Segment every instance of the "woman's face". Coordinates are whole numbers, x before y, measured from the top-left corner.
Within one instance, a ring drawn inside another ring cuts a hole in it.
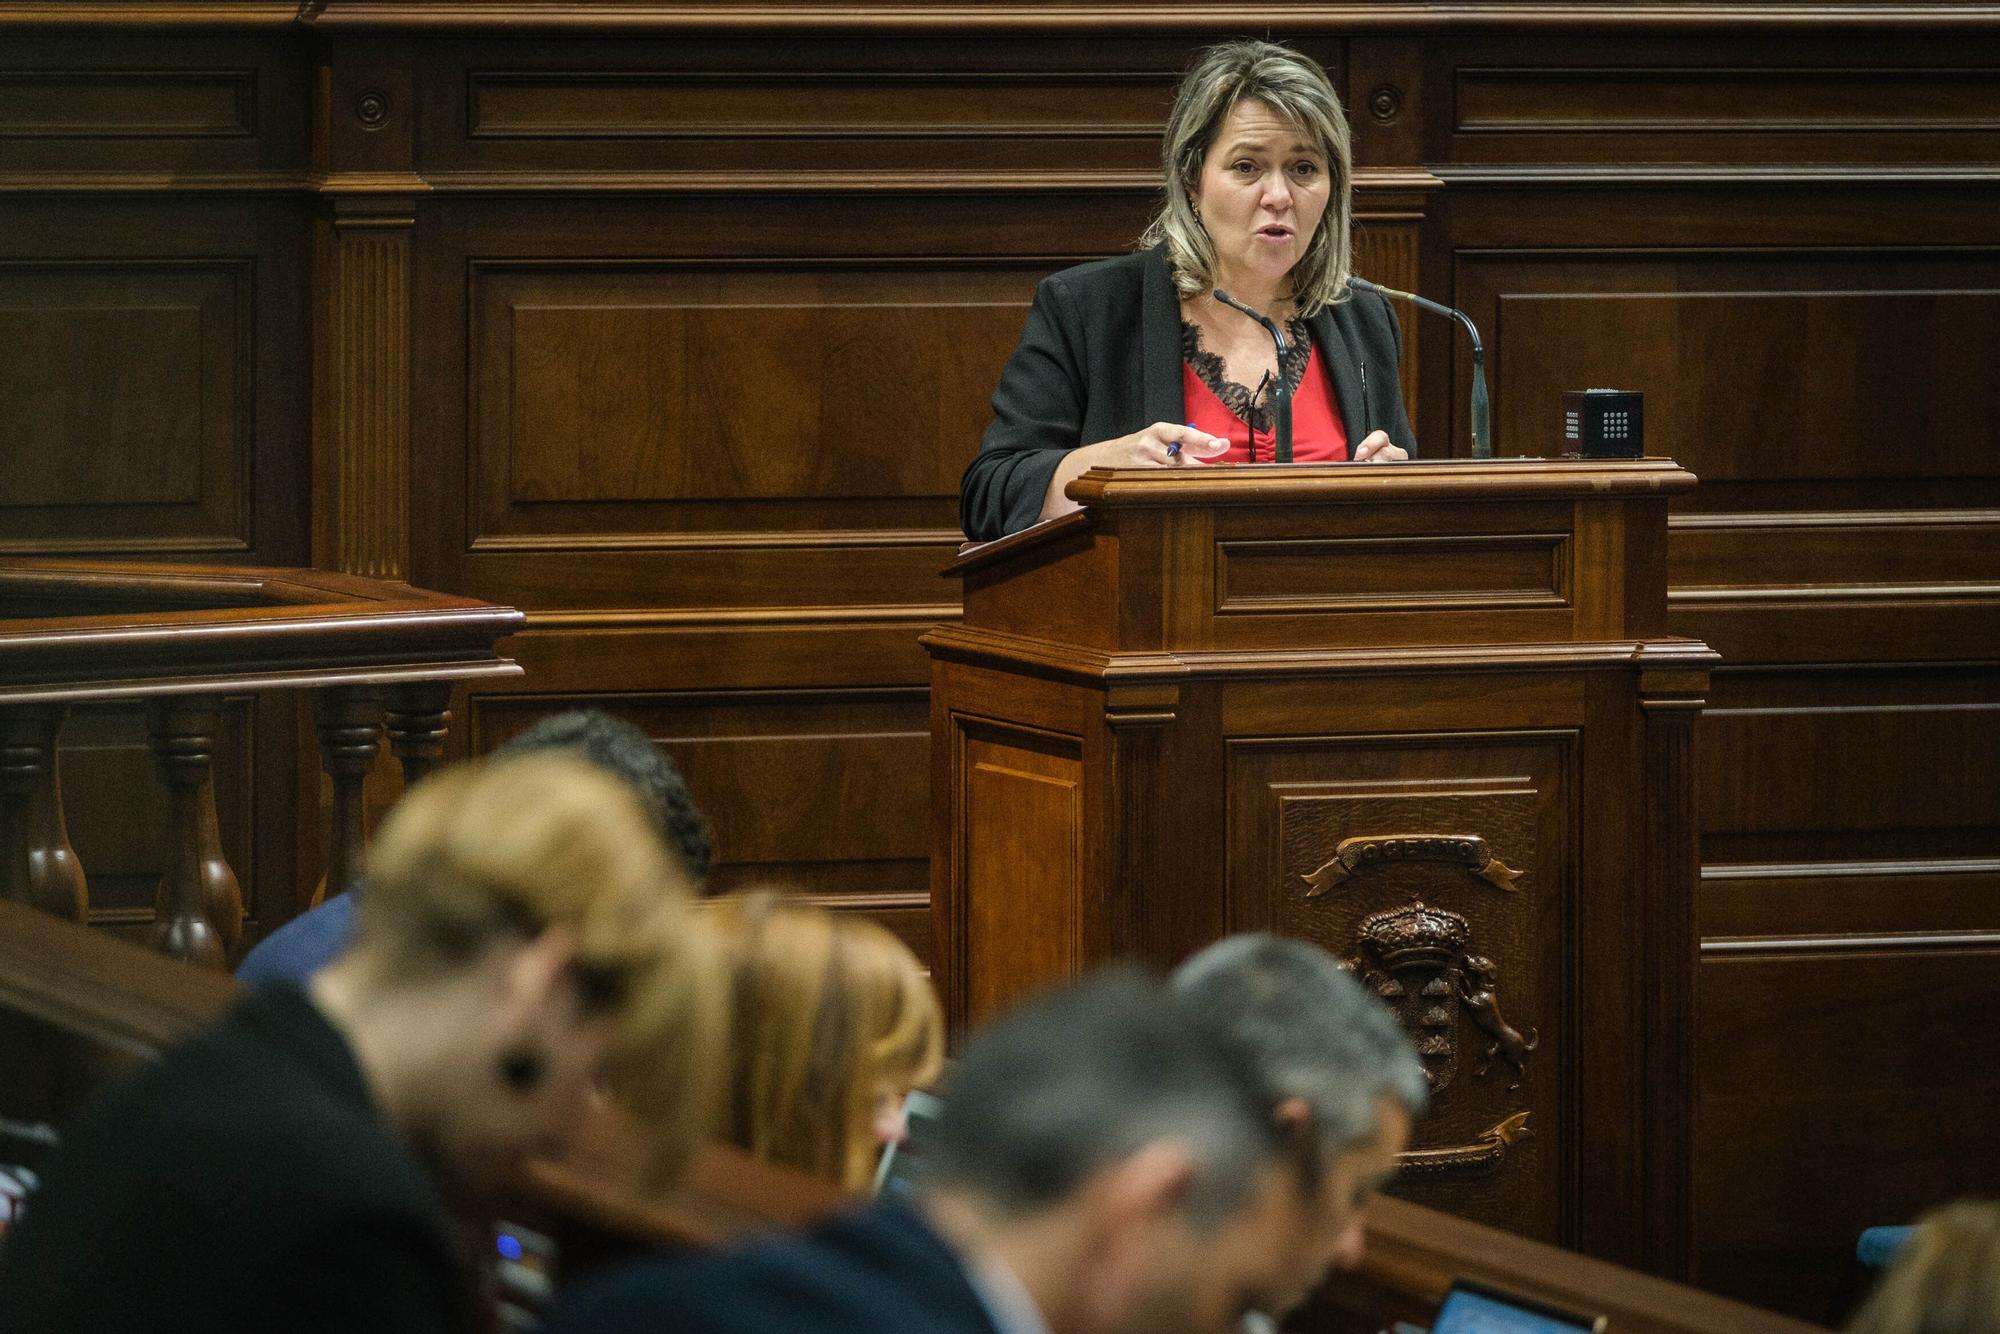
[[[1215,248],[1218,286],[1276,283],[1302,259],[1327,207],[1333,184],[1326,155],[1308,133],[1263,101],[1244,100],[1230,110],[1204,160],[1193,201]]]
[[[568,949],[544,962],[540,942],[509,953],[503,987],[482,993],[491,1004],[463,1026],[461,1039],[434,1070],[429,1084],[441,1113],[431,1128],[431,1153],[462,1193],[476,1199],[510,1179],[530,1157],[560,1155],[598,1101],[601,1071],[616,1028],[610,1016],[584,1012],[573,985],[559,971]]]

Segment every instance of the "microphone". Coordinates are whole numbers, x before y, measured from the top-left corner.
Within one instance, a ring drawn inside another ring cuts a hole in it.
[[[1488,394],[1483,366],[1483,347],[1479,333],[1472,320],[1463,312],[1415,294],[1388,287],[1354,276],[1349,282],[1355,288],[1377,292],[1387,297],[1405,301],[1427,310],[1456,319],[1468,333],[1472,345],[1473,371],[1471,399],[1472,458],[1492,458],[1490,438]]]
[[[1218,301],[1250,317],[1265,329],[1274,340],[1278,361],[1278,372],[1272,385],[1271,400],[1274,419],[1274,458],[1279,463],[1292,463],[1291,391],[1285,380],[1284,360],[1291,346],[1276,323],[1260,312],[1234,298],[1219,287],[1212,292]]]

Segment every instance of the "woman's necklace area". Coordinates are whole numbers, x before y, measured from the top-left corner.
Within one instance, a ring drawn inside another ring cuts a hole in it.
[[[1183,313],[1185,318],[1221,333],[1235,330],[1234,322],[1254,323],[1243,312],[1224,303],[1215,296],[1215,288],[1195,300],[1183,302]],[[1242,302],[1283,328],[1293,322],[1294,304],[1289,297],[1278,297],[1268,305],[1246,300]],[[1231,291],[1226,285],[1218,284],[1219,290]]]

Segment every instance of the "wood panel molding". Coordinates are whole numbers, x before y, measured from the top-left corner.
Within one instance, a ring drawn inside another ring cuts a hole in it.
[[[0,72],[0,139],[139,139],[240,138],[256,136],[256,70],[201,70],[10,69]]]
[[[1674,132],[1749,134],[1774,132],[1846,135],[1920,130],[1959,134],[2000,130],[2000,116],[1993,115],[1995,74],[1989,69],[1890,67],[1663,68],[1658,66],[1586,67],[1563,65],[1513,68],[1458,67],[1454,91],[1454,131],[1463,134],[1654,134]]]
[[[1069,138],[1138,140],[1155,147],[1164,106],[1172,99],[1174,71],[978,71],[759,72],[547,70],[474,71],[470,76],[466,114],[468,138],[823,139],[921,137],[959,140]]]
[[[1570,608],[1572,553],[1568,533],[1493,533],[1393,541],[1359,538],[1324,541],[1242,540],[1217,543],[1216,614],[1269,615],[1304,612],[1434,612],[1475,608]],[[1471,568],[1486,582],[1475,585],[1463,577]]]
[[[43,26],[53,23],[95,27],[291,27],[452,31],[495,28],[534,32],[580,30],[633,32],[686,30],[852,32],[1056,30],[1061,31],[1280,31],[1306,23],[1339,31],[1566,31],[1578,26],[1700,32],[1920,27],[1943,30],[1984,27],[2000,18],[2000,5],[1929,0],[1833,0],[1807,5],[1768,0],[1719,6],[1694,0],[1518,4],[1511,0],[1461,0],[1448,6],[1416,0],[1314,5],[1303,15],[1295,4],[1168,4],[1155,0],[1115,0],[1111,3],[994,4],[884,3],[825,6],[801,3],[647,3],[642,0],[119,0],[3,0],[0,23]]]
[[[1910,165],[1890,163],[1816,164],[1643,164],[1498,163],[1492,164],[1435,164],[1432,169],[1448,188],[1460,191],[1481,188],[1515,190],[1597,188],[1608,189],[1755,189],[1776,190],[1839,188],[1864,190],[1945,187],[1989,189],[2000,182],[2000,169],[1977,165]]]
[[[53,545],[72,552],[244,552],[253,544],[252,502],[255,263],[239,256],[131,258],[0,259],[0,389],[0,552],[47,551]],[[77,394],[76,384],[102,383],[115,367],[114,393]]]

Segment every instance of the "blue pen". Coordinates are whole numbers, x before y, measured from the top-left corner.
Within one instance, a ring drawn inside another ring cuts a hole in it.
[[[1182,448],[1182,442],[1177,440],[1169,443],[1166,452],[1168,457],[1172,459],[1180,456]],[[1198,429],[1194,422],[1187,422],[1183,424],[1190,429]]]

